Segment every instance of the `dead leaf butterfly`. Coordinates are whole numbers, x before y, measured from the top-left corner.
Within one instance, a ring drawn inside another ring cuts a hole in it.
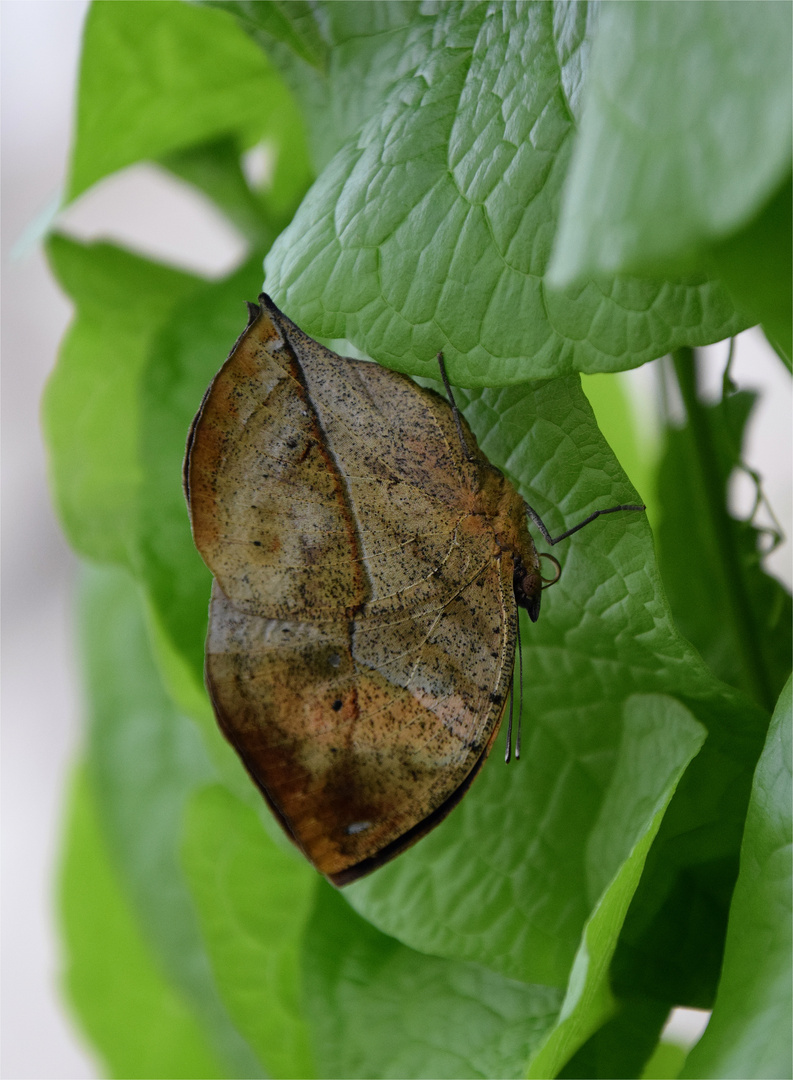
[[[551,545],[605,512],[644,509],[628,505],[598,512],[555,539],[503,475],[487,461],[453,402],[441,359],[441,370],[451,401],[376,363],[343,358],[305,335],[263,294],[225,364],[209,387],[190,431],[185,462],[185,488],[196,546],[214,576],[206,651],[206,681],[218,721],[288,835],[320,872],[336,885],[347,884],[387,862],[438,824],[468,791],[496,737],[511,690],[520,605],[537,620],[543,584],[539,557],[527,528],[527,513]]]

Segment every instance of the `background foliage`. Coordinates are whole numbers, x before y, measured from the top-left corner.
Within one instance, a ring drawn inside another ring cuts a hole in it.
[[[209,4],[98,1],[86,24],[68,200],[132,162],[149,158],[207,194],[249,240],[249,259],[224,281],[206,281],[105,243],[85,245],[57,232],[47,242],[52,268],[77,309],[43,403],[54,496],[70,542],[87,561],[80,621],[89,710],[84,761],[75,777],[60,878],[67,993],[111,1076],[577,1077],[658,1075],[659,1033],[673,1005],[715,1006],[710,1029],[682,1067],[685,1077],[790,1076],[790,595],[762,570],[755,527],[730,518],[725,499],[752,401],[728,384],[721,404],[702,403],[694,349],[759,321],[790,366],[790,4],[670,4],[326,2],[232,0]],[[497,751],[460,807],[430,837],[372,876],[337,894],[287,845],[215,724],[201,683],[209,575],[193,547],[179,482],[185,435],[204,390],[245,322],[242,302],[259,293],[264,259],[266,289],[303,329],[417,376],[432,377],[439,348],[480,445],[557,532],[598,507],[638,499],[581,389],[580,373],[616,372],[674,352],[672,372],[685,405],[685,424],[668,426],[658,476],[640,472],[613,385],[594,394],[599,418],[659,524],[655,545],[646,519],[608,517],[572,539],[538,625],[524,628],[526,728],[521,765],[504,769]],[[246,180],[243,153],[264,141],[274,168],[262,188]]]

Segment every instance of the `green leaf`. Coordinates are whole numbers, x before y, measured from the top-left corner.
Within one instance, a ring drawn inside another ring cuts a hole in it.
[[[178,714],[164,692],[151,656],[137,586],[126,573],[115,568],[94,570],[86,574],[81,608],[82,639],[90,712],[88,768],[98,810],[126,892],[136,912],[141,928],[169,981],[189,1004],[207,1039],[224,1065],[223,1075],[250,1077],[262,1074],[256,1058],[232,1024],[217,993],[193,906],[179,863],[184,811],[192,792],[216,779],[199,733],[190,720]]]
[[[300,947],[317,883],[316,874],[295,854],[286,854],[269,840],[254,812],[217,785],[198,792],[191,801],[186,818],[183,859],[220,993],[239,1030],[244,1033],[273,1077],[308,1078],[316,1075],[309,1040],[309,1033],[300,1006],[299,961]]]
[[[599,375],[593,376],[583,375],[581,379],[582,388],[593,410],[597,425],[642,501],[647,507],[647,518],[655,532],[657,514],[656,499],[656,483],[657,461],[661,450],[654,432],[642,426],[634,410],[624,376]]]
[[[587,860],[590,890],[615,873],[590,915],[570,974],[567,991],[556,1028],[531,1061],[528,1076],[538,1078],[554,1076],[614,1008],[608,984],[608,969],[621,927],[644,868],[646,856],[682,774],[705,740],[706,732],[680,703],[662,695],[636,695],[626,701],[623,736],[613,778],[588,841]]]
[[[502,977],[481,966],[422,955],[377,931],[349,908],[339,894],[322,882],[303,946],[303,965],[307,1016],[311,1021],[322,1076],[354,1078],[386,1077],[405,1078],[467,1078],[523,1076],[528,1055],[553,1023],[561,1001],[561,992],[554,988],[529,985]]]
[[[763,572],[759,548],[760,534],[750,521],[737,521],[726,510],[728,480],[740,462],[744,430],[756,397],[748,392],[735,394],[714,405],[704,405],[697,397],[695,358],[683,355],[675,362],[688,414],[685,426],[667,428],[665,453],[658,474],[660,521],[657,536],[660,568],[677,625],[719,678],[743,690],[770,711],[790,672],[793,615],[790,593],[774,578]]]
[[[787,1078],[793,1071],[791,1056],[791,779],[791,684],[789,680],[778,701],[764,750],[756,770],[741,852],[741,866],[731,909],[722,976],[713,1014],[703,1037],[689,1055],[682,1076],[689,1078]]]
[[[100,809],[84,770],[77,773],[70,795],[59,885],[60,916],[66,952],[63,986],[82,1026],[103,1059],[105,1075],[130,1080],[157,1077],[180,1078],[226,1078],[225,1066],[216,1058],[194,1013],[182,994],[170,985],[145,941],[110,858]]]
[[[696,2],[679,5],[656,3],[605,4],[593,54],[580,137],[574,153],[554,255],[552,277],[561,284],[595,273],[655,273],[663,265],[679,268],[702,266],[705,249],[747,225],[787,178],[791,167],[791,6],[787,3]]]
[[[75,303],[78,312],[62,344],[58,364],[48,382],[43,401],[43,424],[50,457],[50,476],[56,506],[69,541],[78,552],[96,560],[132,564],[135,554],[136,506],[141,480],[138,446],[140,416],[139,387],[150,341],[176,301],[195,287],[199,279],[153,263],[105,243],[85,245],[56,234],[48,240],[47,253],[60,284]]]
[[[504,768],[498,746],[462,805],[433,833],[393,863],[345,891],[356,909],[379,928],[420,951],[477,962],[523,981],[565,986],[586,923],[609,878],[596,877],[587,853],[593,827],[610,786],[619,750],[624,702],[634,693],[675,694],[715,734],[725,731],[719,764],[726,774],[727,792],[709,775],[705,791],[720,807],[717,812],[703,792],[702,803],[690,808],[690,826],[702,840],[702,847],[680,855],[668,870],[672,883],[687,863],[710,858],[713,848],[737,854],[740,839],[733,817],[743,820],[753,767],[762,745],[764,714],[714,680],[674,630],[660,588],[649,531],[640,514],[607,517],[572,537],[560,555],[564,568],[560,582],[544,594],[542,616],[523,635],[525,718],[524,749],[520,763]],[[517,483],[518,488],[556,535],[598,508],[636,500],[597,429],[576,377],[478,393],[455,392],[484,452]],[[632,844],[616,829],[611,838],[610,875],[627,859]],[[731,743],[732,729],[743,731],[743,738]]]
[[[410,5],[369,5],[352,47],[346,39],[363,5],[331,4],[317,8],[329,21],[332,46],[326,93],[303,100],[313,126],[337,136],[338,149],[265,260],[268,289],[305,331],[321,337],[344,338],[388,366],[431,377],[437,350],[444,350],[453,382],[468,386],[497,385],[574,371],[616,371],[640,364],[683,342],[692,344],[721,339],[741,324],[724,289],[696,275],[680,281],[602,280],[551,293],[544,282],[559,203],[575,132],[571,102],[577,101],[587,50],[590,15],[586,5],[554,6],[539,2],[512,7],[450,3],[417,11]]]
[[[283,83],[262,52],[226,13],[201,6],[168,0],[153,2],[97,2],[90,7],[85,27],[78,95],[76,132],[67,197],[72,200],[101,178],[142,159],[155,159],[170,152],[232,134],[248,145],[265,135],[289,141],[295,128],[301,130],[302,122]]]

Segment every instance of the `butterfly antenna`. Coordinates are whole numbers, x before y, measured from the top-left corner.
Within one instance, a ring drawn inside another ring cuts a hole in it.
[[[505,763],[509,763],[511,759],[512,729],[513,725],[514,692],[514,667],[509,693],[509,715],[507,733],[505,759]]]
[[[553,545],[569,537],[602,515],[618,512],[629,511],[635,511],[640,512],[646,509],[644,504],[628,504],[597,510],[591,514],[585,519],[555,538],[551,536],[547,528],[537,512],[529,504],[524,502],[526,512],[537,527],[547,543]]]
[[[465,459],[473,462],[474,458],[466,441],[460,417],[460,414],[453,395],[446,371],[443,353],[439,351],[437,358],[439,365],[442,379],[452,411],[454,421]]]
[[[519,690],[519,706],[515,755],[517,761],[520,757],[521,739],[523,708],[523,666],[522,645],[520,631],[520,621],[518,618],[518,640],[519,672],[520,687]]]

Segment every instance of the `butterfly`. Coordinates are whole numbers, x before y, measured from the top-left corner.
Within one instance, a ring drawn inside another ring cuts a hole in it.
[[[553,539],[537,514],[480,451],[470,428],[455,406],[441,355],[438,362],[449,399],[375,363],[341,357],[306,335],[264,294],[249,309],[249,323],[205,394],[188,436],[183,478],[195,544],[213,575],[204,675],[217,720],[287,834],[329,881],[340,887],[381,866],[435,827],[464,796],[488,755],[510,700],[509,760],[511,743],[512,697],[519,606],[536,622],[546,581],[527,523],[529,517],[551,546],[606,512],[645,509],[637,505],[610,507]]]

